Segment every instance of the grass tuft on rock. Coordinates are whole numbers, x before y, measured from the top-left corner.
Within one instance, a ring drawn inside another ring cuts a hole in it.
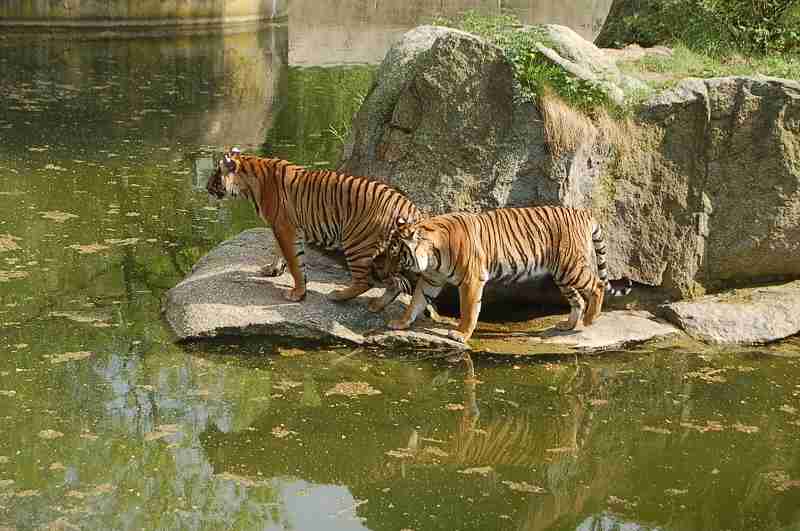
[[[536,101],[543,96],[545,90],[551,90],[570,105],[587,112],[593,109],[613,105],[607,94],[598,86],[585,80],[574,77],[559,66],[554,64],[535,47],[537,43],[549,47],[553,46],[545,32],[535,27],[524,27],[516,16],[507,14],[499,15],[484,15],[474,11],[468,11],[456,18],[436,17],[432,24],[458,29],[475,35],[494,44],[502,50],[514,69],[515,78],[520,86],[522,97],[529,101]]]

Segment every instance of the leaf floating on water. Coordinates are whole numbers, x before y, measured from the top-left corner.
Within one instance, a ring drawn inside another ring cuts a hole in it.
[[[86,245],[82,245],[74,244],[67,247],[73,249],[77,251],[81,254],[92,254],[96,253],[110,249],[110,247],[97,243]]]
[[[63,437],[64,435],[63,433],[52,429],[46,429],[48,430],[43,430],[38,433],[39,437],[46,440],[51,440]]]
[[[216,474],[214,477],[218,479],[236,482],[246,487],[253,487],[258,486],[259,483],[250,478],[234,474],[227,472],[225,472],[220,474]]]
[[[0,235],[0,252],[7,252],[20,249],[19,245],[15,242],[22,240],[20,238],[13,236],[9,234]]]
[[[49,531],[80,531],[81,527],[70,522],[65,517],[61,517],[47,524],[46,529]]]
[[[463,474],[470,475],[475,474],[483,476],[487,476],[495,470],[490,466],[486,466],[484,467],[476,467],[468,468],[463,470],[459,470],[458,473]]]
[[[44,212],[40,212],[42,218],[54,221],[58,223],[62,223],[70,219],[79,217],[77,215],[69,213],[58,211],[46,211]]]
[[[104,242],[113,245],[125,246],[129,246],[134,245],[139,242],[139,238],[132,237],[125,239],[105,239]]]
[[[160,439],[178,433],[178,425],[174,424],[167,425],[161,425],[156,427],[156,430],[145,434],[144,437],[145,441],[151,441]]]
[[[693,429],[701,433],[712,432],[719,432],[724,430],[725,428],[723,424],[719,422],[715,421],[707,421],[705,426],[695,424],[688,422],[682,422],[680,425],[685,428]]]
[[[56,355],[51,356],[50,361],[52,364],[83,360],[92,356],[94,352],[86,351],[78,351],[76,352],[67,352],[62,354]]]
[[[0,282],[7,282],[11,280],[16,280],[26,278],[29,276],[29,272],[25,271],[4,271],[0,270]]]
[[[92,492],[93,495],[97,495],[106,494],[113,492],[115,488],[112,484],[108,483],[104,483],[96,486]]]
[[[644,426],[643,428],[642,426],[642,431],[655,433],[660,434],[667,435],[673,433],[668,429],[649,426]]]
[[[716,369],[712,367],[703,367],[695,371],[686,373],[686,377],[699,379],[708,383],[724,383],[728,380],[719,374],[726,372],[727,368]]]
[[[449,457],[448,453],[435,446],[426,446],[423,451],[424,453],[432,455],[436,457],[444,458]]]
[[[50,163],[43,168],[46,170],[58,171],[60,172],[67,171],[67,169],[63,167]]]
[[[390,450],[385,452],[386,455],[394,458],[403,459],[408,459],[414,457],[414,452],[406,448],[402,448],[404,449]]]
[[[107,314],[95,312],[95,313],[75,311],[54,311],[49,313],[50,317],[65,318],[71,321],[79,323],[95,323],[107,321],[110,318]]]
[[[750,434],[757,433],[760,431],[760,428],[756,426],[750,426],[744,425],[740,423],[733,424],[732,428],[738,432]]]
[[[667,489],[663,492],[669,496],[677,496],[684,495],[688,493],[688,489],[681,489],[669,488],[671,489]]]
[[[281,439],[287,437],[291,435],[296,435],[297,432],[287,429],[284,425],[274,426],[271,431],[272,435],[277,438]]]
[[[303,385],[302,382],[291,381],[289,380],[283,379],[273,386],[276,390],[284,392],[293,388],[295,388]]]
[[[573,447],[569,446],[571,447],[561,447],[546,449],[547,452],[552,453],[568,453],[577,452],[577,447]]]
[[[800,488],[800,480],[793,480],[783,469],[766,473],[763,474],[774,490],[780,492],[784,492],[793,488]]]
[[[365,382],[340,382],[326,392],[324,396],[337,395],[343,395],[351,398],[364,395],[369,396],[381,394],[380,390],[375,389],[369,384]]]
[[[521,492],[530,493],[541,494],[546,492],[544,488],[524,482],[502,481],[501,483],[506,485],[512,490]]]

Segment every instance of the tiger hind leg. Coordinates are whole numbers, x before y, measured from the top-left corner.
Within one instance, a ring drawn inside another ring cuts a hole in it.
[[[360,295],[369,290],[372,286],[369,279],[372,260],[372,254],[367,252],[366,256],[355,257],[351,254],[347,254],[347,263],[350,270],[352,279],[351,285],[343,289],[336,290],[328,294],[329,299],[335,301],[344,301],[352,299]]]
[[[601,313],[605,292],[605,283],[598,280],[588,294],[587,301],[587,306],[583,318],[583,322],[585,326],[590,326],[597,318]]]
[[[576,330],[581,330],[584,324],[582,321],[587,305],[585,300],[578,290],[573,287],[567,286],[558,286],[561,292],[568,300],[571,310],[568,320],[557,323],[556,328],[563,331]]]

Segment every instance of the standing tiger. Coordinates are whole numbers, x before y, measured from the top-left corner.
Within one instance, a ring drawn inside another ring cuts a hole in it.
[[[227,194],[248,198],[254,203],[257,213],[272,229],[294,282],[294,287],[284,295],[291,301],[301,301],[306,295],[306,268],[303,260],[305,240],[332,249],[343,250],[352,280],[350,287],[330,293],[329,298],[339,301],[352,299],[371,288],[372,261],[385,247],[389,235],[395,226],[397,218],[416,220],[421,218],[420,212],[408,198],[386,185],[366,178],[342,175],[332,171],[308,171],[285,160],[245,155],[235,148],[225,154],[207,184],[208,192],[220,199]],[[392,302],[408,282],[397,274],[388,281],[385,295],[370,302],[370,310],[379,311]],[[280,269],[270,274],[280,274]]]
[[[409,327],[429,302],[438,295],[446,283],[459,286],[460,322],[457,331],[450,331],[449,337],[462,342],[468,341],[474,331],[480,310],[484,286],[489,281],[521,282],[549,273],[570,304],[571,310],[568,320],[557,325],[561,330],[573,330],[592,323],[600,313],[607,284],[605,244],[600,226],[588,210],[546,206],[525,208],[507,208],[481,213],[453,213],[433,217],[414,223],[400,219],[389,243],[386,271],[407,270],[420,274],[411,303],[401,318],[389,323],[391,329],[404,329]],[[592,243],[596,257],[597,273],[593,267],[591,253]]]

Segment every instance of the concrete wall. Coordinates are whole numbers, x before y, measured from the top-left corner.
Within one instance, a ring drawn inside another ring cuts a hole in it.
[[[2,0],[0,4],[0,25],[9,26],[45,25],[52,26],[121,26],[205,24],[245,22],[284,18],[288,16],[288,0]]]

